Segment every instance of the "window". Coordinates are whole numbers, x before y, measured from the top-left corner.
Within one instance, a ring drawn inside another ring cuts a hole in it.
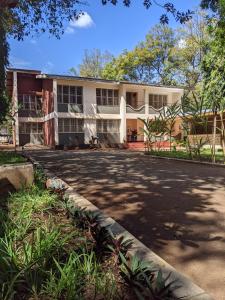
[[[41,123],[27,123],[23,122],[19,124],[19,134],[42,134],[43,132],[43,124]]]
[[[58,127],[59,133],[83,133],[84,131],[84,121],[83,119],[67,118],[62,118],[58,120]]]
[[[110,106],[118,106],[119,104],[119,95],[118,90],[112,89],[96,89],[96,95],[97,105]]]
[[[24,110],[40,111],[42,108],[42,97],[40,96],[24,94],[20,95],[19,96],[19,104],[21,105],[21,109]]]
[[[97,120],[97,133],[119,133],[119,127],[120,121],[118,120]]]
[[[83,88],[79,86],[59,85],[57,87],[57,99],[58,103],[65,104],[71,103],[72,104],[82,104],[83,102]]]
[[[149,106],[150,106],[156,109],[160,109],[164,106],[167,106],[168,103],[167,102],[168,96],[166,95],[150,94],[149,95]]]
[[[126,95],[126,104],[130,105],[133,108],[138,108],[138,96],[136,92],[127,92]]]

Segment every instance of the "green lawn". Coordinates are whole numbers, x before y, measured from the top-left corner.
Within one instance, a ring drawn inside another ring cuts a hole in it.
[[[192,159],[188,153],[184,151],[163,151],[154,151],[154,150],[145,154],[152,155],[153,155],[161,157],[165,157],[183,159]],[[210,150],[203,150],[201,153],[201,158],[199,159],[202,161],[211,162],[211,155]],[[221,163],[223,162],[223,156],[222,152],[218,152],[217,150],[216,155],[216,162]],[[193,158],[193,160],[199,160],[198,158]]]
[[[1,153],[0,151],[0,165],[7,164],[11,164],[22,163],[28,161],[25,158],[18,154],[14,152],[6,152],[2,151]]]

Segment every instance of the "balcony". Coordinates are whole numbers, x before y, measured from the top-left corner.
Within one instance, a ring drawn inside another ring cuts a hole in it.
[[[43,101],[42,96],[37,95],[33,94],[19,94],[18,97],[18,116],[21,117],[41,117],[44,115],[43,110]]]
[[[144,98],[140,97],[137,92],[127,92],[126,95],[126,113],[144,114],[145,114],[145,103]]]

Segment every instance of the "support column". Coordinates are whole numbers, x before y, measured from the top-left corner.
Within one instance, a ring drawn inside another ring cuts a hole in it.
[[[13,91],[12,95],[13,105],[13,115],[14,113],[13,120],[13,129],[14,127],[13,133],[14,131],[13,136],[14,134],[13,138],[15,145],[15,146],[19,146],[19,127],[18,110],[18,92],[17,77],[17,73],[15,70],[13,73]]]
[[[58,113],[57,96],[57,80],[53,80],[53,93],[54,109],[54,135],[55,145],[58,145],[59,143],[58,125]]]
[[[93,119],[84,119],[84,140],[85,144],[89,144],[91,139],[92,139],[92,136],[95,137],[97,136],[96,124],[97,120]]]
[[[127,138],[126,125],[126,91],[124,85],[122,85],[120,89],[120,120],[121,118],[120,125],[120,143],[122,143],[126,142]]]
[[[146,119],[146,122],[149,117],[149,94],[147,90],[145,89],[144,93],[145,109],[145,121]],[[144,141],[148,140],[147,139],[145,133],[144,136]],[[144,124],[144,129],[146,129],[146,127]]]

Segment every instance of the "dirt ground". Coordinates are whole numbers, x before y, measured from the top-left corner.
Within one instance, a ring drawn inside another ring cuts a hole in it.
[[[125,151],[112,151],[108,152],[92,151],[33,151],[31,155],[76,189],[81,194],[116,220],[146,245],[178,270],[188,276],[197,284],[213,296],[217,300],[225,300],[225,169],[217,167],[158,159],[153,159],[140,153],[136,153]]]

